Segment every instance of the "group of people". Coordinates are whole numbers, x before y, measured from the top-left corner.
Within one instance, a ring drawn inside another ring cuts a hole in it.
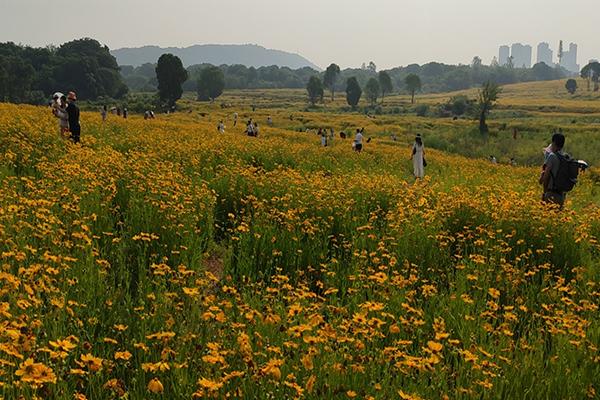
[[[254,137],[258,137],[260,130],[259,123],[250,118],[247,123],[244,133],[249,136]],[[217,131],[222,134],[225,133],[226,126],[222,118],[217,125]],[[233,115],[233,126],[236,127],[238,119],[238,114],[236,111]],[[267,116],[267,125],[272,126],[273,122],[271,116]]]
[[[57,92],[53,95],[51,105],[53,115],[59,120],[59,125],[61,136],[69,139],[74,143],[79,143],[80,141],[81,130],[80,119],[80,111],[76,103],[77,97],[75,92],[71,91],[65,96],[62,92]]]
[[[253,121],[253,119],[249,119],[246,125],[246,128],[245,133],[249,136],[254,137],[258,137],[260,129],[259,126],[258,122]]]
[[[320,137],[322,146],[325,147],[332,145],[335,137],[335,132],[334,128],[319,128],[316,134]],[[361,152],[363,148],[364,132],[364,128],[357,128],[355,136],[352,142],[352,149],[357,152]],[[347,135],[344,131],[340,131],[339,135],[341,139],[346,139]],[[365,141],[368,143],[372,140],[369,138]]]
[[[494,164],[498,164],[499,163],[497,158],[493,155],[490,155],[488,159],[489,159],[490,163]],[[508,165],[512,166],[516,166],[517,165],[516,161],[514,157],[511,157],[509,160]]]
[[[566,139],[561,130],[553,134],[551,144],[543,149],[544,160],[539,181],[543,188],[542,202],[555,204],[562,208],[566,199],[566,195],[576,185],[578,172],[588,168],[588,164],[581,160],[575,160],[563,151]],[[77,98],[76,93],[72,91],[65,96],[62,92],[57,92],[53,95],[51,105],[53,115],[58,119],[61,135],[75,143],[79,143],[81,134],[80,111],[76,104]],[[412,149],[411,157],[414,177],[421,180],[424,176],[427,163],[425,157],[424,144],[421,135],[417,133]],[[321,145],[325,147],[332,144],[335,136],[334,128],[320,128],[317,133],[321,140]],[[364,128],[357,128],[352,145],[353,150],[359,153],[363,151]],[[250,118],[246,125],[245,133],[249,136],[258,137],[259,133],[259,124]],[[106,104],[101,110],[102,121],[106,120],[108,112]],[[144,119],[151,119],[155,117],[153,111],[149,110],[144,113]],[[220,120],[217,129],[222,135],[225,131],[224,121]],[[498,164],[495,156],[491,155],[489,159],[491,163]],[[234,112],[233,121],[235,127],[237,123],[238,114]],[[340,138],[344,139],[348,136],[344,131],[340,131]],[[270,127],[273,123],[273,119],[269,116],[266,121]],[[123,108],[123,117],[127,119],[127,109]],[[515,158],[511,158],[510,165],[516,165]],[[117,115],[121,114],[120,109],[116,109]],[[392,135],[393,140],[397,139],[396,135]],[[368,138],[366,142],[370,142],[371,138]]]
[[[325,128],[319,128],[317,134],[320,138],[321,142],[321,146],[326,147],[332,145],[335,136],[335,132],[333,128],[330,128],[329,131]]]

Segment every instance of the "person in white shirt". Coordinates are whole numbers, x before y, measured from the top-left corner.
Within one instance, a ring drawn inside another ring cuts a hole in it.
[[[254,126],[252,121],[251,119],[247,122],[246,131],[247,135],[250,136],[254,136]]]
[[[218,130],[221,134],[225,133],[225,126],[223,122],[223,120],[222,119],[219,123],[217,128]]]
[[[362,145],[363,137],[362,131],[361,129],[357,129],[357,132],[354,141],[354,150],[360,153],[362,151],[363,143]]]
[[[62,138],[68,135],[69,129],[69,125],[67,109],[67,99],[65,95],[59,92],[58,92],[53,95],[52,110],[53,114],[59,121],[59,127]]]
[[[413,147],[411,156],[413,164],[413,171],[415,178],[423,178],[424,176],[425,159],[424,156],[424,147],[422,139],[420,134],[417,134]]]

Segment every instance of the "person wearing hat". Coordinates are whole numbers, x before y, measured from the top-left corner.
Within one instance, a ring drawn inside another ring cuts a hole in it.
[[[75,143],[79,143],[80,141],[81,126],[80,125],[80,111],[76,104],[77,98],[75,92],[72,91],[68,93],[67,99],[69,103],[66,110],[68,115],[69,126],[71,134],[70,139]]]
[[[415,178],[424,178],[424,167],[425,163],[424,154],[424,148],[422,139],[420,134],[417,134],[415,140],[412,151],[412,155],[411,158],[413,162],[413,171]]]

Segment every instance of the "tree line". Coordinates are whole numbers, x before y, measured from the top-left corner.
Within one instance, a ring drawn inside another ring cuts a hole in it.
[[[335,97],[335,92],[341,72],[339,66],[332,64],[325,70],[323,81],[316,75],[310,77],[306,87],[309,101],[313,106],[318,102],[323,100],[325,89],[328,89],[331,93],[331,100],[334,101]],[[382,104],[385,96],[394,90],[394,85],[391,77],[387,71],[380,71],[376,77],[372,77],[365,83],[364,93],[368,102],[373,106],[381,96]],[[353,76],[345,79],[345,85],[346,101],[354,110],[358,104],[363,93],[363,90],[357,78]],[[405,88],[411,95],[412,104],[413,103],[415,94],[422,89],[422,83],[420,77],[415,74],[410,74],[405,77],[403,84]]]
[[[108,47],[102,45],[96,40],[86,38],[65,43],[59,47],[36,48],[18,45],[12,42],[0,43],[0,101],[15,102],[26,102],[36,104],[44,103],[55,91],[63,91],[76,90],[79,98],[84,99],[96,99],[100,97],[121,98],[127,94],[128,88],[123,81],[116,60],[110,53]]]
[[[215,99],[226,89],[279,88],[311,88],[308,99],[314,103],[323,97],[326,88],[334,99],[335,92],[346,92],[348,102],[352,107],[364,95],[371,105],[393,92],[414,94],[419,91],[426,93],[462,90],[492,81],[501,85],[520,82],[561,79],[568,75],[564,69],[540,63],[529,69],[515,68],[511,66],[483,65],[479,57],[475,57],[470,65],[450,65],[434,62],[421,65],[416,64],[379,71],[373,61],[359,68],[343,70],[333,63],[324,71],[317,71],[307,67],[295,70],[285,67],[272,66],[256,68],[239,65],[226,65],[216,66],[205,64],[184,68],[180,59],[172,55],[163,55],[156,64],[145,64],[139,67],[119,66],[107,47],[92,39],[86,38],[68,42],[58,47],[37,48],[17,45],[11,42],[0,43],[0,101],[41,103],[45,101],[54,91],[76,90],[79,98],[93,100],[101,98],[121,99],[129,92],[157,92],[163,104],[172,107],[183,91],[196,91],[199,100]],[[581,72],[581,76],[598,91],[600,76],[600,63],[588,64]]]
[[[502,84],[561,79],[566,77],[568,73],[562,68],[550,67],[541,62],[529,69],[501,66],[496,63],[491,65],[483,65],[480,58],[476,57],[470,65],[450,65],[434,62],[421,65],[416,64],[385,70],[390,78],[391,86],[397,91],[406,91],[405,82],[408,75],[418,75],[423,83],[421,88],[424,93],[454,91],[479,86],[485,82],[492,81]],[[326,80],[327,71],[317,71],[308,67],[295,70],[285,67],[272,66],[256,68],[239,65],[222,65],[217,67],[222,71],[226,89],[272,89],[285,88],[294,89],[305,88],[310,78],[316,75],[328,87]],[[139,67],[121,66],[123,78],[131,91],[142,91],[151,92],[156,90],[158,82],[154,73],[155,64],[145,64]],[[379,71],[373,62],[361,68],[350,68],[339,71],[339,78],[331,89],[344,92],[347,79],[354,76],[363,88],[372,77],[378,79]],[[183,84],[184,91],[195,91],[200,73],[203,69],[215,66],[207,64],[188,66],[188,78]]]

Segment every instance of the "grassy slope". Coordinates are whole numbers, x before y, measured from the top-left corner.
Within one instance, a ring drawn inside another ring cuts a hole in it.
[[[513,156],[519,165],[538,165],[541,161],[541,149],[547,146],[553,131],[560,128],[567,134],[567,151],[577,158],[584,159],[592,164],[600,164],[600,95],[586,91],[584,82],[579,80],[579,93],[572,97],[564,89],[564,81],[536,82],[505,86],[497,108],[490,115],[491,134],[487,139],[478,134],[476,121],[466,119],[453,120],[449,118],[415,117],[408,96],[390,96],[385,99],[384,113],[398,108],[403,113],[368,116],[339,110],[346,106],[343,93],[338,93],[334,103],[326,96],[324,104],[309,112],[306,108],[305,90],[268,90],[228,91],[217,101],[231,106],[223,114],[230,126],[232,112],[241,110],[241,119],[255,117],[262,122],[271,114],[279,126],[298,131],[322,127],[349,130],[358,126],[367,128],[367,135],[386,141],[393,132],[404,142],[409,143],[417,132],[425,136],[426,146],[475,158],[486,158],[493,154],[504,164]],[[417,96],[417,104],[429,104],[431,110],[458,94],[465,94],[472,98],[476,97],[476,89],[460,92]],[[195,111],[214,112],[220,108],[215,105],[199,105],[189,100],[182,102]],[[513,127],[518,129],[518,140],[512,140]],[[249,108],[250,104],[256,105],[258,111],[253,114]]]

